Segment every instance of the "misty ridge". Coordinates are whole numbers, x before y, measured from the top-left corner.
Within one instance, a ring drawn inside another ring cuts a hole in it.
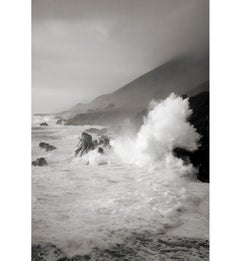
[[[153,100],[159,101],[166,98],[172,92],[181,95],[193,96],[204,91],[208,91],[208,75],[209,71],[208,62],[208,57],[202,58],[196,58],[189,56],[184,57],[175,58],[138,78],[124,86],[111,93],[99,96],[89,103],[85,104],[80,103],[71,108],[67,111],[61,113],[57,113],[56,116],[62,119],[67,120],[66,124],[72,125],[95,124],[105,124],[110,125],[119,124],[120,120],[128,118],[132,120],[136,119],[142,112],[148,108],[149,103]]]

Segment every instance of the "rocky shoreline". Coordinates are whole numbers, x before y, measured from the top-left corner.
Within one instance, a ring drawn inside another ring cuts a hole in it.
[[[205,261],[209,260],[209,241],[206,239],[171,237],[166,237],[161,234],[157,235],[152,235],[148,233],[143,234],[134,234],[126,239],[123,243],[107,249],[102,249],[94,248],[89,254],[83,255],[68,256],[59,248],[53,244],[48,243],[42,244],[37,244],[32,246],[32,261],[83,261],[92,260],[105,261],[109,260],[114,261],[120,261],[124,260],[129,261],[134,261],[138,260],[147,261],[155,260],[172,261],[176,260],[189,261]]]
[[[190,109],[191,108],[193,112],[189,119],[189,121],[194,127],[201,136],[199,149],[196,151],[191,153],[187,151],[180,148],[175,148],[174,153],[176,157],[182,158],[185,162],[190,162],[199,170],[197,176],[198,180],[209,183],[209,175],[209,91],[204,91],[196,94],[196,88],[190,92],[181,96],[184,98],[189,98]],[[124,122],[124,118],[122,114],[119,114],[119,111],[112,110],[114,111],[110,111],[90,112],[76,115],[71,119],[66,120],[62,119],[60,120],[64,122],[64,125],[83,125],[88,124],[92,125],[99,124],[104,124],[116,132],[120,130],[122,125],[118,123]],[[130,113],[125,117],[131,120],[132,126],[135,126],[137,131],[143,123],[143,119],[147,114],[149,110],[145,109],[134,114]],[[91,128],[86,131],[92,134],[102,135],[106,134],[106,128],[101,129]],[[203,89],[205,90],[209,90],[209,81],[199,86],[201,91]]]

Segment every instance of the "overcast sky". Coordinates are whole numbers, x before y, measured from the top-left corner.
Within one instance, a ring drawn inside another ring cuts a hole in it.
[[[169,59],[177,55],[190,52],[195,53],[201,53],[208,49],[208,0],[32,0],[32,97],[33,113],[58,112],[67,109],[80,102],[87,102],[102,94],[111,92],[117,89],[146,72],[160,65]]]

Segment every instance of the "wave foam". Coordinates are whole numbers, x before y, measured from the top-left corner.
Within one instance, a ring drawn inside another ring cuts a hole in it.
[[[196,130],[188,121],[188,117],[193,113],[189,107],[188,99],[184,99],[173,93],[167,98],[159,103],[153,101],[150,105],[150,110],[135,138],[123,136],[112,141],[111,144],[113,147],[116,154],[125,162],[135,164],[141,166],[152,166],[179,167],[183,166],[182,160],[176,158],[173,154],[174,148],[183,148],[189,151],[193,151],[198,149],[198,144],[200,137]]]

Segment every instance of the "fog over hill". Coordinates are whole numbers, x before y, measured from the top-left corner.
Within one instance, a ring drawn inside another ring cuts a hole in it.
[[[68,111],[57,114],[57,117],[68,119],[68,124],[72,125],[91,124],[111,124],[135,116],[143,110],[147,108],[152,99],[157,100],[166,98],[172,91],[178,94],[187,94],[190,96],[195,95],[203,91],[208,91],[208,86],[209,68],[208,56],[200,58],[192,57],[180,57],[173,59],[138,78],[112,93],[104,95],[98,97],[88,104],[78,104]]]

